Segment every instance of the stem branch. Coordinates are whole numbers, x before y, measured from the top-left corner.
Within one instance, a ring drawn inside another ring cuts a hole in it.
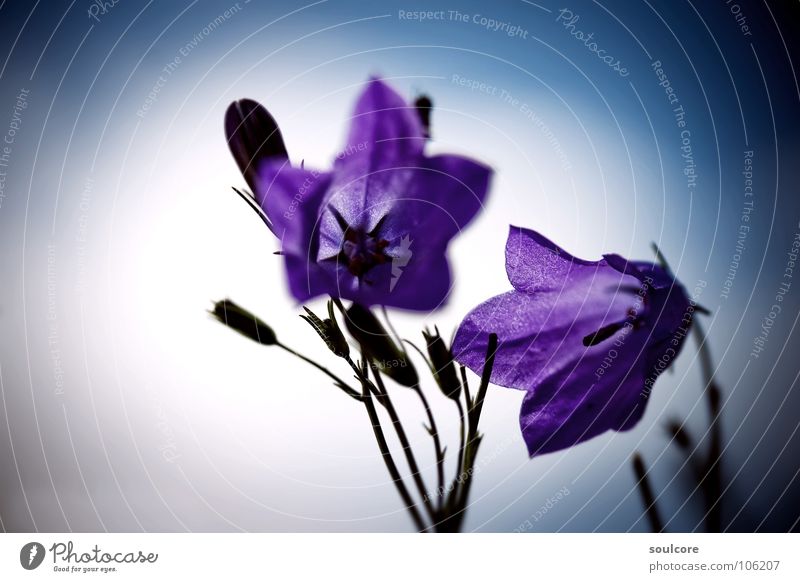
[[[306,356],[279,342],[276,342],[276,345],[291,354],[316,368],[325,374],[335,382],[335,384],[347,394],[353,398],[360,401],[362,400],[362,395],[356,391],[340,378],[321,365]]]

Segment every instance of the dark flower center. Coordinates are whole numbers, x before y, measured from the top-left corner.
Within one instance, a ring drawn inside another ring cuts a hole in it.
[[[344,234],[344,240],[340,254],[340,258],[352,275],[360,278],[374,266],[386,263],[390,258],[384,252],[389,243],[387,240],[375,236],[356,229],[348,228]]]
[[[362,229],[350,226],[344,218],[333,206],[329,206],[330,210],[343,232],[343,241],[341,250],[336,258],[340,264],[344,264],[352,275],[360,279],[371,269],[375,266],[387,263],[392,258],[384,252],[389,244],[388,240],[380,237],[379,233],[386,217],[381,218],[373,229],[367,232]]]

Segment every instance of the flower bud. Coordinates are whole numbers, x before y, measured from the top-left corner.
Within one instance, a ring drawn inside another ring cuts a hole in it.
[[[432,100],[426,95],[422,95],[415,100],[414,105],[418,116],[423,127],[424,134],[426,138],[431,138],[431,113],[433,105]]]
[[[345,358],[349,356],[350,351],[348,343],[339,326],[333,310],[333,301],[328,301],[328,308],[329,318],[322,320],[314,313],[305,306],[306,315],[299,316],[307,321],[323,340],[331,351],[339,357]]]
[[[229,147],[250,188],[256,193],[257,173],[262,161],[269,158],[288,159],[287,151],[278,124],[266,109],[259,103],[250,99],[244,99],[231,103],[225,114],[225,132]]]
[[[432,371],[435,379],[442,391],[447,397],[455,400],[459,399],[461,392],[461,384],[459,380],[453,360],[453,356],[451,351],[442,339],[437,327],[432,335],[429,331],[423,331],[423,336],[426,342],[428,354],[432,365]]]
[[[228,299],[215,302],[213,311],[209,312],[215,319],[244,336],[263,345],[273,345],[277,343],[277,338],[272,328],[260,319],[245,309]]]
[[[351,335],[358,341],[363,355],[379,370],[400,384],[409,387],[417,385],[419,381],[415,368],[404,352],[397,346],[380,322],[370,310],[355,303],[347,310],[345,320],[346,326]]]

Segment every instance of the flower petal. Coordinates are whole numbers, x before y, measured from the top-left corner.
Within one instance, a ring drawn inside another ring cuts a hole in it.
[[[298,302],[303,303],[317,296],[329,294],[334,297],[338,296],[335,291],[337,285],[332,280],[330,274],[319,264],[300,255],[287,254],[284,258],[289,287],[291,294]]]
[[[256,199],[263,209],[272,223],[275,234],[281,240],[283,252],[297,255],[304,258],[311,256],[313,233],[317,220],[319,205],[330,183],[330,174],[292,167],[286,162],[268,162],[262,163],[255,181]]]
[[[379,79],[372,79],[357,102],[345,148],[334,163],[334,177],[331,194],[325,205],[332,205],[351,226],[370,230],[381,217],[372,209],[390,198],[407,191],[407,185],[411,177],[411,168],[417,166],[422,156],[425,140],[424,130],[414,106],[406,103],[401,96]]]
[[[409,189],[402,202],[397,204],[397,209],[409,226],[409,231],[417,231],[417,238],[424,236],[427,244],[434,244],[448,241],[460,232],[482,208],[488,191],[491,174],[491,169],[484,165],[458,155],[441,155],[424,159],[414,174]]]
[[[372,78],[357,101],[345,149],[335,163],[340,166],[355,165],[367,167],[372,171],[403,165],[408,159],[414,159],[422,154],[425,142],[424,130],[415,107],[409,104],[388,85],[378,78]]]
[[[530,456],[561,450],[590,439],[609,430],[624,430],[636,424],[643,414],[647,401],[643,383],[645,366],[644,335],[630,332],[624,338],[624,346],[587,350],[584,356],[570,363],[567,367],[554,370],[526,395],[520,413],[520,425]]]
[[[506,246],[506,269],[509,280],[516,289],[525,292],[546,291],[563,287],[569,280],[573,272],[580,271],[580,267],[594,267],[608,264],[603,261],[588,261],[576,258],[554,243],[535,231],[511,225]]]
[[[585,346],[584,339],[605,327],[627,321],[629,310],[637,308],[637,296],[623,288],[639,283],[632,277],[622,274],[601,262],[594,266],[570,271],[558,287],[553,281],[533,294],[513,291],[495,297],[483,303],[470,312],[458,328],[453,347],[455,358],[477,373],[482,369],[489,333],[496,333],[500,341],[491,380],[493,384],[520,389],[533,389],[553,369],[561,369],[590,350],[596,350],[606,342],[593,346]],[[605,342],[613,341],[614,335]]]

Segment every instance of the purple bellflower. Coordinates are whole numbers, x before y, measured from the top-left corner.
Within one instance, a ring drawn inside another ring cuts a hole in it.
[[[446,251],[448,243],[480,211],[487,193],[491,170],[482,164],[457,155],[426,156],[424,152],[430,104],[421,109],[407,103],[383,81],[372,78],[357,101],[345,147],[337,157],[330,172],[321,172],[290,165],[278,126],[264,108],[247,99],[233,104],[226,115],[226,131],[232,151],[254,194],[250,200],[279,239],[291,293],[300,303],[322,294],[347,299],[365,306],[383,305],[427,312],[445,303],[451,283]]]
[[[641,419],[655,380],[678,355],[691,324],[693,309],[684,289],[665,268],[652,263],[630,262],[618,255],[606,255],[597,262],[575,258],[535,231],[512,226],[506,245],[506,271],[514,290],[489,299],[469,313],[458,328],[452,350],[456,360],[478,373],[482,370],[490,333],[496,333],[500,340],[490,381],[495,384],[526,391],[520,414],[520,425],[530,456],[562,450],[610,430],[621,431],[630,429]]]

